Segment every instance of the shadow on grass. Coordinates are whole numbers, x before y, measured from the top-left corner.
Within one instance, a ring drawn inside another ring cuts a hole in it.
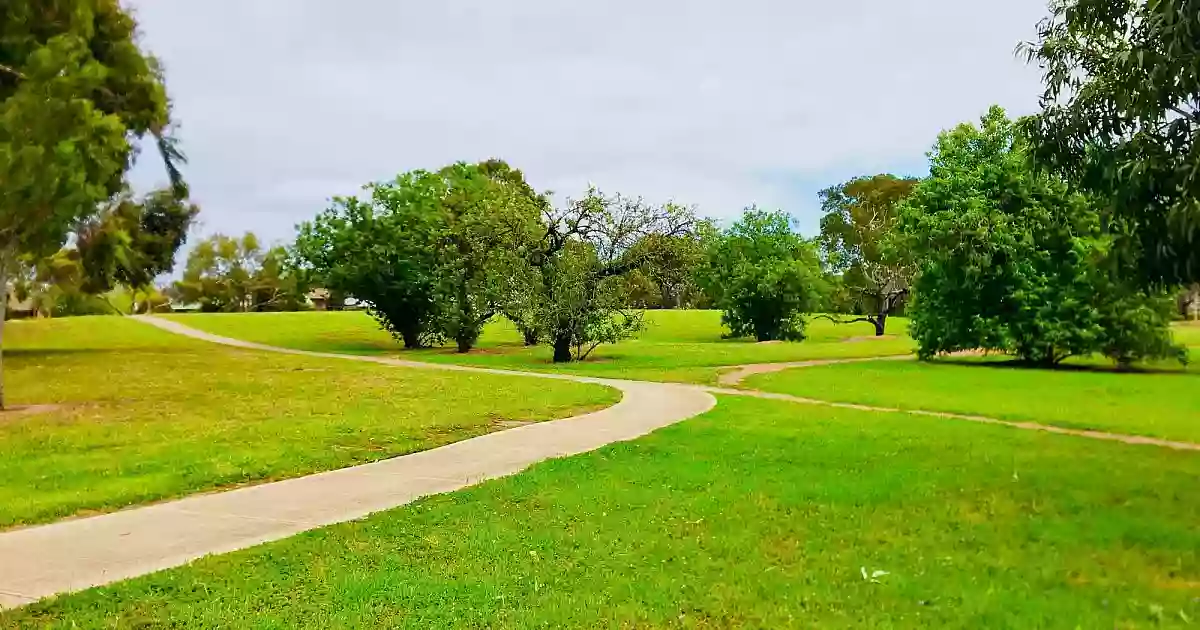
[[[1111,374],[1163,374],[1200,377],[1200,372],[1193,371],[1195,363],[1185,366],[1176,364],[1170,367],[1163,367],[1142,365],[1129,367],[1122,367],[1111,364],[1092,364],[1062,363],[1052,366],[1024,361],[1011,357],[1000,355],[993,355],[974,358],[948,357],[935,358],[924,362],[930,364],[982,368],[1054,372],[1106,373]]]

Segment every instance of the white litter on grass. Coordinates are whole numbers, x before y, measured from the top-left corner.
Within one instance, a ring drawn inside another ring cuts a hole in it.
[[[889,572],[882,570],[875,570],[869,573],[865,567],[860,567],[860,569],[863,579],[872,583],[880,583],[879,578],[890,574]]]

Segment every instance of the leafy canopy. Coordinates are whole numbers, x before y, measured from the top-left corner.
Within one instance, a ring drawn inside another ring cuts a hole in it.
[[[840,276],[840,287],[848,293],[855,312],[866,316],[853,321],[867,321],[875,325],[877,334],[883,335],[887,317],[902,304],[908,294],[914,266],[905,249],[893,247],[891,242],[897,221],[897,207],[911,192],[919,180],[883,174],[869,177],[860,177],[819,192],[824,214],[821,219],[819,242],[827,269]]]
[[[1124,259],[1135,263],[1143,284],[1175,284],[1200,281],[1200,0],[1057,0],[1051,4],[1052,15],[1040,24],[1037,41],[1023,45],[1027,57],[1042,68],[1046,87],[1042,100],[1043,113],[1029,120],[1035,158],[1104,199]]]
[[[10,259],[17,254],[48,255],[59,249],[76,222],[95,213],[97,205],[121,191],[123,175],[132,158],[130,136],[165,132],[169,122],[168,103],[156,61],[137,47],[134,21],[115,0],[11,0],[0,15],[0,181],[5,182],[0,197],[0,254]]]
[[[448,337],[455,339],[463,352],[473,346],[486,320],[507,308],[515,287],[529,276],[528,262],[532,244],[545,232],[539,218],[545,203],[526,183],[522,174],[501,161],[493,160],[477,164],[456,163],[434,172],[419,170],[401,174],[394,181],[366,186],[369,199],[339,198],[313,221],[302,224],[293,253],[300,266],[312,272],[315,281],[368,302],[381,325],[411,348],[439,343]]]
[[[282,247],[264,248],[252,231],[238,237],[217,234],[198,242],[189,254],[182,280],[174,284],[174,291],[180,300],[189,303],[198,303],[203,310],[213,312],[236,312],[296,310],[304,304],[306,289],[301,276],[289,267],[288,252]]]
[[[1071,190],[1065,181],[1036,170],[1030,165],[1028,142],[1000,107],[993,107],[976,126],[965,123],[940,135],[931,154],[930,176],[919,184],[900,209],[900,229],[921,270],[915,284],[916,302],[908,312],[922,358],[945,352],[980,349],[1010,352],[1029,362],[1055,364],[1070,356],[1101,352],[1123,363],[1151,357],[1180,356],[1180,351],[1171,345],[1168,326],[1169,312],[1164,301],[1140,292],[1120,277],[1109,256],[1113,239],[1103,231],[1100,214],[1089,197]]]
[[[753,336],[759,341],[800,340],[804,337],[804,314],[815,309],[821,298],[822,282],[819,260],[814,247],[793,231],[789,217],[781,212],[770,212],[751,207],[731,227],[715,238],[710,251],[704,282],[714,301],[715,306],[723,311],[722,320],[734,337]]]

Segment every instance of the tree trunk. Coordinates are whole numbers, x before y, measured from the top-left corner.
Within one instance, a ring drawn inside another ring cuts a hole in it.
[[[538,332],[535,328],[529,327],[522,327],[521,330],[523,337],[525,346],[536,346],[538,343]]]
[[[563,363],[572,361],[571,348],[571,334],[556,333],[553,345],[554,352],[553,357],[553,362],[558,363]]]
[[[414,328],[407,328],[401,331],[401,335],[405,349],[415,349],[420,347],[420,336],[418,331]]]
[[[0,410],[6,409],[3,376],[3,332],[5,320],[7,319],[8,297],[8,273],[9,269],[8,256],[4,254],[0,254]]]
[[[460,335],[456,338],[457,352],[463,354],[469,352],[472,347],[472,341],[468,335]]]
[[[875,336],[883,336],[885,333],[886,323],[888,316],[888,311],[884,308],[872,322],[875,327]]]

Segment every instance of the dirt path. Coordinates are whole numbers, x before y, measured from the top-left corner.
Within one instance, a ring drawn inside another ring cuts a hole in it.
[[[984,416],[913,409],[906,409],[827,401],[777,393],[754,390],[710,387],[705,390],[715,394],[744,396],[784,401],[803,404],[816,405],[872,412],[893,413],[900,413],[990,424],[1025,430],[1043,431],[1057,434],[1119,442],[1134,445],[1148,445],[1174,449],[1200,452],[1200,444],[1195,443],[1174,441],[1151,437],[1111,433],[1099,431],[1074,429],[1023,421],[1010,421]]]
[[[730,366],[728,370],[721,373],[718,378],[718,383],[724,387],[731,387],[739,385],[742,381],[751,376],[761,374],[772,373],[795,368],[813,367],[827,365],[875,361],[898,360],[914,360],[916,355],[910,354],[836,359],[812,360],[793,362],[750,364],[735,366]]]

